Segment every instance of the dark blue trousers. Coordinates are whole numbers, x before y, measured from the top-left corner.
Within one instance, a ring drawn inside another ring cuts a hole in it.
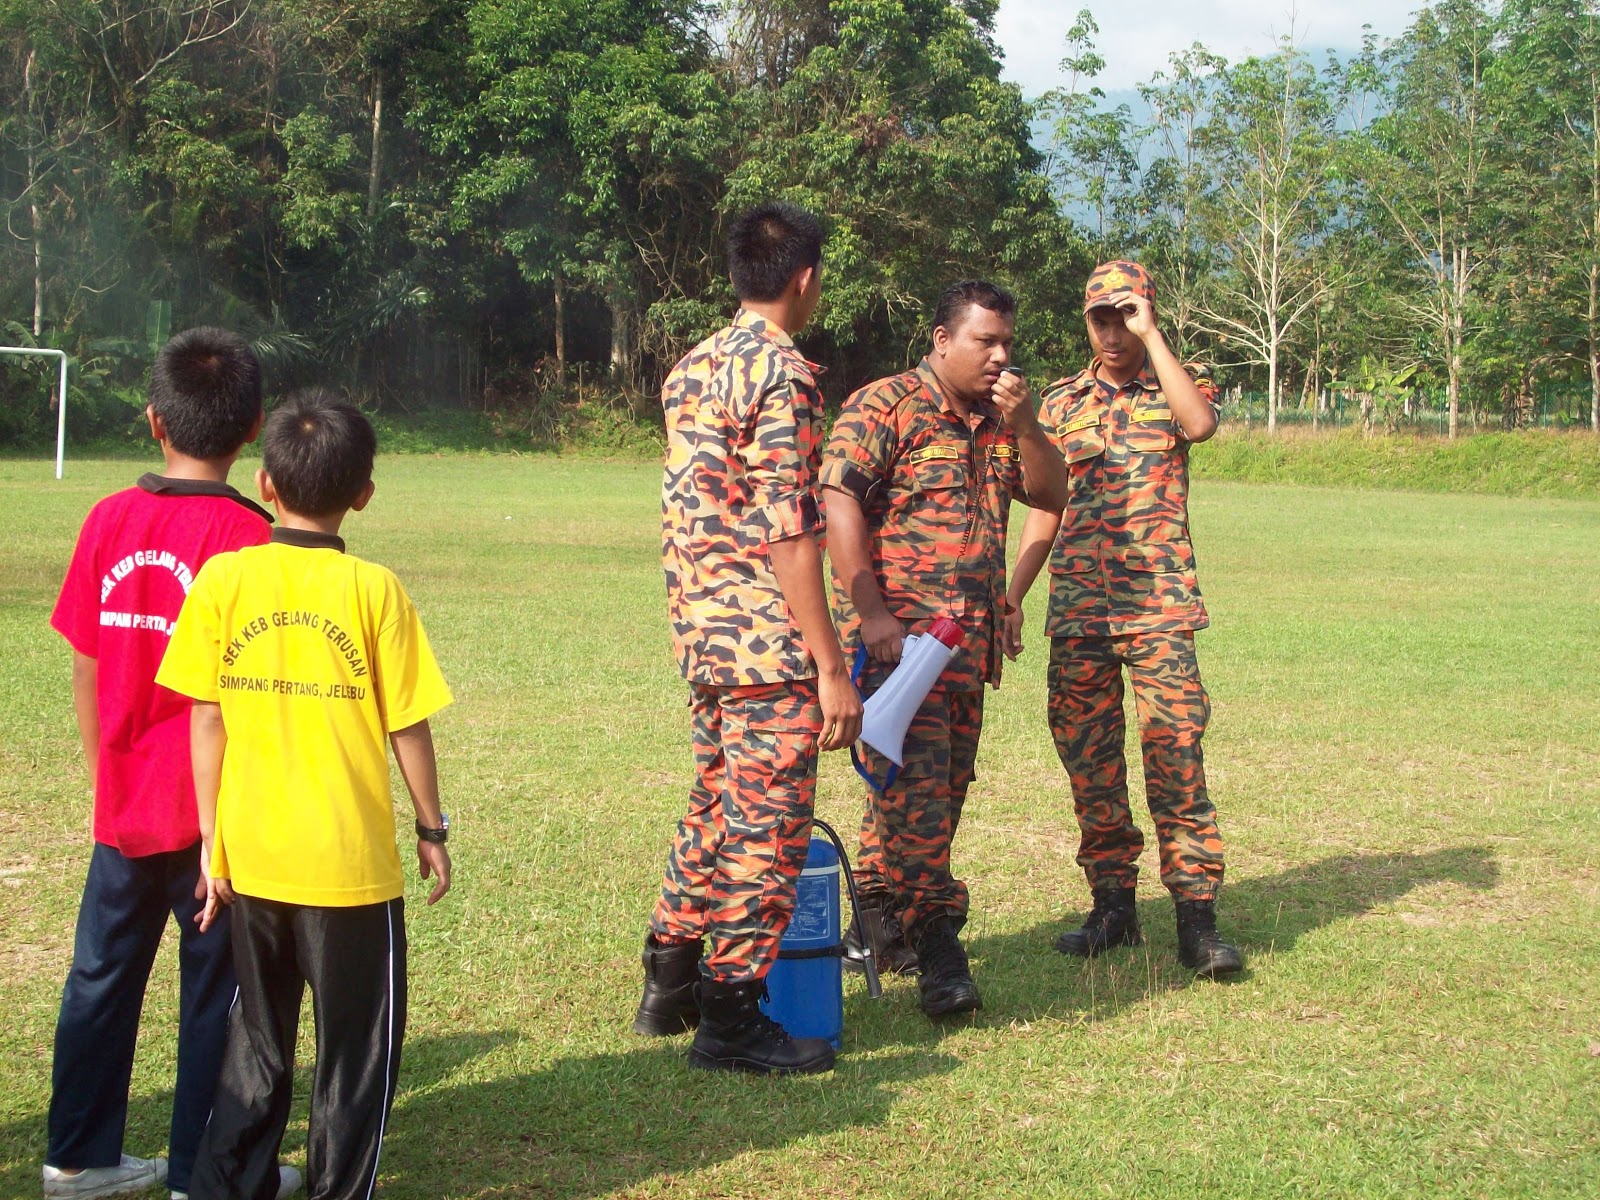
[[[169,1145],[169,1188],[182,1191],[188,1188],[196,1151],[211,1109],[225,1042],[228,1014],[236,989],[226,909],[206,934],[199,933],[193,919],[203,905],[194,895],[199,875],[199,843],[181,851],[131,858],[104,844],[95,844],[78,918],[73,955],[56,1030],[46,1163],[60,1168],[114,1167],[121,1159],[137,1030],[149,976],[169,914],[179,925],[180,995],[177,1065]]]

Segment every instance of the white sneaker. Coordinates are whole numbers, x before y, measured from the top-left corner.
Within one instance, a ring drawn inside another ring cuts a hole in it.
[[[43,1193],[44,1197],[102,1197],[137,1192],[163,1183],[167,1175],[167,1162],[164,1158],[145,1159],[123,1154],[119,1166],[88,1168],[71,1175],[46,1164],[42,1170]]]
[[[279,1185],[276,1195],[276,1200],[285,1200],[296,1193],[302,1187],[302,1177],[298,1170],[288,1165],[279,1165]],[[188,1200],[187,1192],[171,1191],[169,1200]]]

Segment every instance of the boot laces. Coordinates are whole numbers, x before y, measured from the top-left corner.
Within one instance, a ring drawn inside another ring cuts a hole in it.
[[[1105,934],[1114,920],[1125,910],[1118,894],[1104,890],[1096,890],[1093,894],[1093,904],[1084,921],[1084,928],[1086,932]]]
[[[1224,944],[1217,926],[1214,908],[1209,903],[1193,902],[1186,905],[1183,911],[1183,920],[1197,947],[1202,947],[1209,950]]]
[[[931,931],[922,939],[919,950],[925,977],[931,982],[968,974],[968,961],[966,953],[955,934],[943,929]]]
[[[1086,928],[1093,928],[1102,931],[1110,924],[1117,909],[1106,897],[1097,896],[1084,922]]]
[[[758,1007],[752,1007],[745,1019],[740,1023],[739,1028],[756,1038],[772,1041],[777,1044],[786,1044],[792,1040],[782,1025],[772,1019]],[[760,999],[765,1000],[771,999],[765,979],[760,982]]]
[[[886,950],[906,945],[904,930],[898,915],[886,908],[880,911],[880,934],[883,946]]]
[[[758,1012],[748,1023],[752,1033],[763,1040],[767,1040],[780,1045],[788,1044],[792,1039],[782,1025],[774,1021],[763,1012]]]

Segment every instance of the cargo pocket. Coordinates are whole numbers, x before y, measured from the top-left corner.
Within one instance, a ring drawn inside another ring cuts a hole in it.
[[[769,802],[788,804],[798,789],[808,788],[815,771],[817,737],[822,733],[823,720],[814,682],[806,681],[733,689],[743,693],[731,702],[739,705],[740,728],[734,745],[724,745],[730,790],[742,793],[734,798],[741,808],[759,810]],[[730,721],[725,729],[735,728]]]
[[[1128,546],[1119,551],[1122,569],[1112,591],[1119,593],[1118,601],[1150,615],[1169,613],[1175,616],[1197,612],[1200,606],[1200,596],[1195,576],[1193,549],[1187,542],[1166,542]]]
[[[1094,551],[1065,550],[1052,550],[1048,565],[1049,571],[1054,574],[1078,575],[1087,574],[1097,571],[1099,567],[1099,557]]]
[[[1123,551],[1123,562],[1128,571],[1156,574],[1183,573],[1193,570],[1194,558],[1192,546],[1185,542],[1167,542],[1127,546]]]

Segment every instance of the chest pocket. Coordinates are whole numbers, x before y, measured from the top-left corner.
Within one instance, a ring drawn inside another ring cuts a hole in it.
[[[943,493],[966,488],[967,474],[965,465],[959,462],[941,458],[936,458],[912,463],[913,488],[918,494]]]
[[[1177,428],[1169,408],[1164,407],[1135,408],[1130,417],[1126,437],[1128,450],[1146,453],[1172,451],[1177,443]]]
[[[1021,491],[1022,483],[1020,452],[1016,447],[1006,444],[993,447],[989,456],[991,471],[1000,486],[1010,493],[1015,494]]]
[[[1101,421],[1097,418],[1091,423],[1069,422],[1060,438],[1063,457],[1068,464],[1082,463],[1101,455],[1107,448]]]

